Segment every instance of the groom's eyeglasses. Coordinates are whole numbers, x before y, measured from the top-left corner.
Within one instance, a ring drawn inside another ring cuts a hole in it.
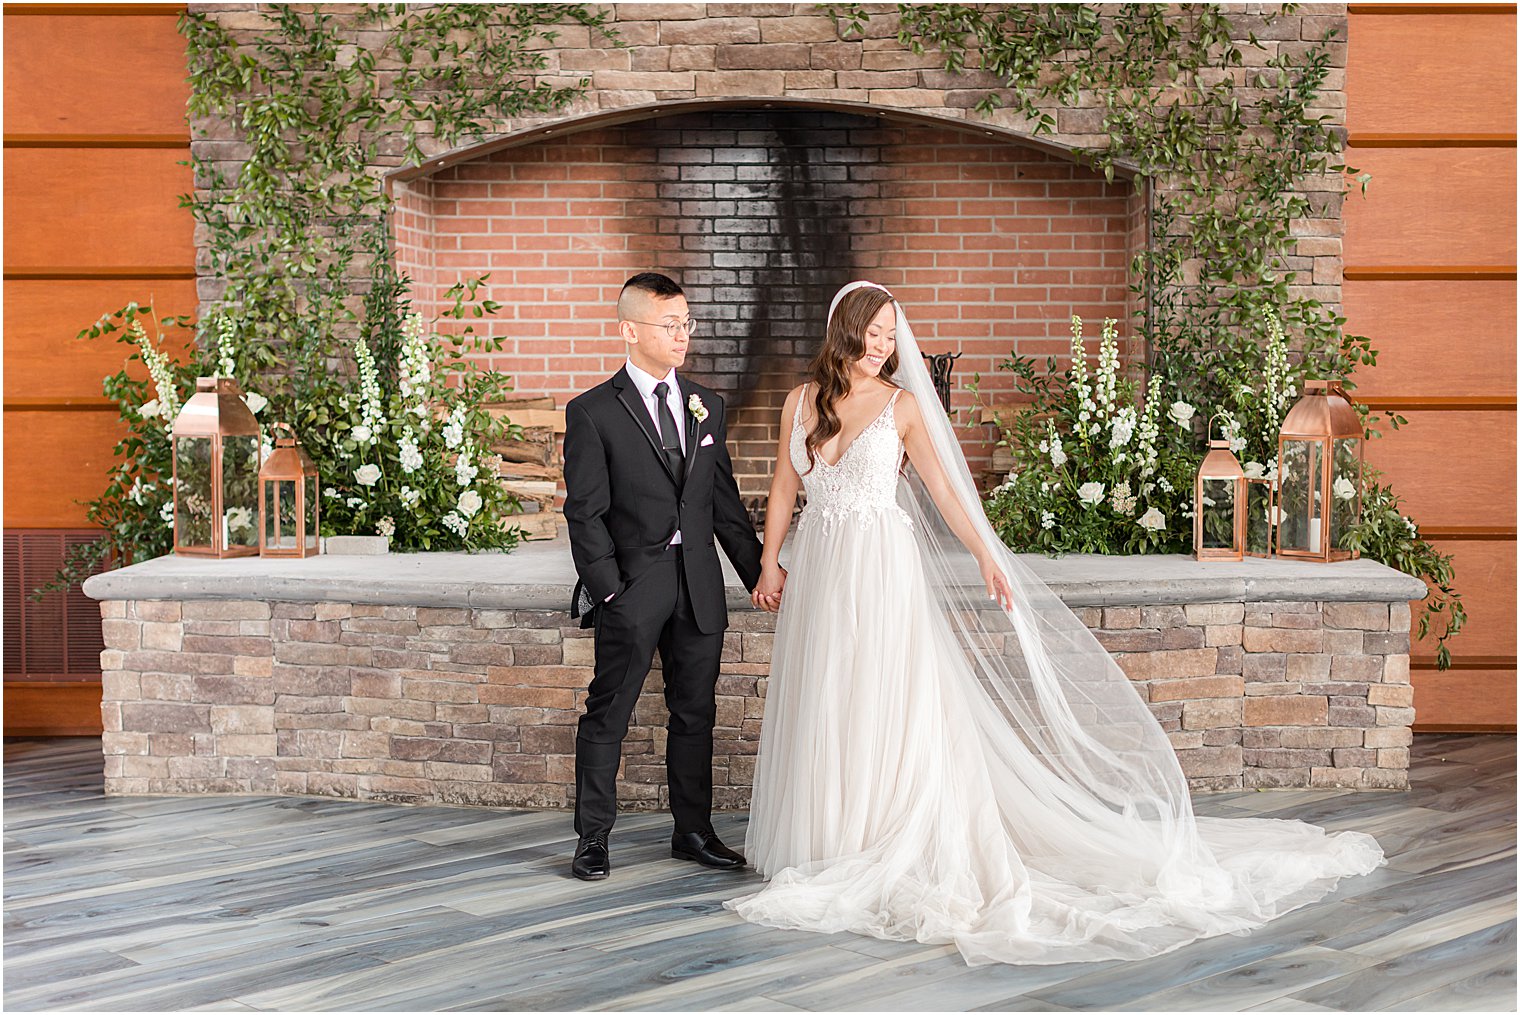
[[[662,327],[672,339],[683,330],[688,337],[695,335],[700,327],[700,322],[694,319],[688,319],[687,321],[666,323],[656,322],[630,321],[633,323],[637,323],[655,327]]]

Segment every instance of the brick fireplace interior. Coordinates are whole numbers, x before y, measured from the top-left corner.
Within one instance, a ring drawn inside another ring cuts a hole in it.
[[[989,429],[972,417],[973,395],[962,386],[979,373],[984,399],[1005,396],[1012,385],[994,367],[1011,352],[1067,359],[1070,314],[1083,316],[1093,353],[1104,316],[1119,318],[1126,339],[1132,332],[1127,266],[1144,230],[1144,202],[1131,181],[1105,179],[1068,158],[976,128],[898,121],[854,112],[780,107],[683,111],[614,126],[597,126],[453,159],[432,174],[396,183],[395,237],[401,269],[413,278],[418,306],[431,316],[444,289],[463,278],[489,272],[488,296],[504,306],[484,328],[506,340],[485,366],[511,375],[518,391],[565,401],[611,374],[626,358],[612,312],[617,293],[630,273],[663,270],[683,285],[700,326],[687,371],[724,395],[730,406],[729,440],[745,501],[761,501],[767,490],[785,391],[800,381],[823,329],[828,300],[840,284],[862,277],[886,284],[905,304],[924,352],[956,352],[951,402],[974,473],[983,474],[990,459]]]

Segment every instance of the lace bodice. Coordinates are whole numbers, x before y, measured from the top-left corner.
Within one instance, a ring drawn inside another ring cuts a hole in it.
[[[810,518],[830,523],[852,518],[862,525],[868,525],[884,515],[897,518],[912,526],[909,517],[897,503],[897,487],[904,446],[895,426],[894,405],[901,391],[895,391],[879,415],[856,436],[835,464],[831,465],[818,453],[810,469],[806,449],[806,430],[802,424],[802,406],[808,397],[808,386],[804,385],[794,413],[789,448],[792,464],[801,477],[807,501],[799,526],[810,523]]]

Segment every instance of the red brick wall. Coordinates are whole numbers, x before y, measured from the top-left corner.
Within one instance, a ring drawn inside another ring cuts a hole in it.
[[[925,352],[959,351],[952,408],[966,409],[973,399],[960,385],[980,371],[985,389],[1006,390],[994,366],[1012,350],[1040,357],[1065,354],[1070,314],[1082,314],[1095,341],[1103,316],[1118,317],[1128,335],[1126,270],[1140,202],[1128,181],[1107,184],[1093,172],[1041,151],[956,129],[883,124],[871,117],[811,111],[729,111],[673,116],[505,149],[440,171],[424,184],[431,187],[431,243],[417,234],[428,202],[411,196],[397,216],[401,265],[423,280],[436,265],[435,293],[464,276],[490,271],[489,295],[504,306],[489,328],[509,341],[489,366],[512,375],[519,390],[566,399],[609,376],[625,359],[611,309],[623,280],[636,270],[663,270],[681,282],[702,325],[688,371],[725,394],[736,409],[729,435],[746,497],[765,493],[781,393],[799,381],[821,333],[828,300],[839,284],[864,276],[888,285],[905,304]],[[984,430],[966,430],[966,447],[976,469],[987,460]]]

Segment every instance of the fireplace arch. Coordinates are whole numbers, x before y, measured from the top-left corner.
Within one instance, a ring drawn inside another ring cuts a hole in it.
[[[951,399],[974,470],[987,474],[992,462],[987,434],[972,416],[972,396],[960,384],[977,373],[991,398],[1007,392],[995,366],[1011,352],[1042,357],[1067,355],[1069,317],[1129,319],[1134,310],[1127,266],[1144,237],[1144,193],[1129,176],[1110,182],[1078,162],[1073,151],[996,126],[853,103],[753,99],[640,106],[532,128],[443,155],[387,178],[396,203],[393,234],[400,268],[414,279],[418,307],[435,313],[440,292],[463,277],[490,273],[489,296],[504,307],[485,327],[505,341],[485,366],[511,374],[519,391],[565,400],[611,374],[625,358],[611,318],[613,301],[627,275],[662,269],[681,282],[704,329],[694,341],[688,371],[723,394],[731,406],[730,441],[743,496],[752,502],[764,497],[775,452],[780,402],[804,372],[834,288],[864,276],[890,286],[909,308],[925,352],[959,352]]]

